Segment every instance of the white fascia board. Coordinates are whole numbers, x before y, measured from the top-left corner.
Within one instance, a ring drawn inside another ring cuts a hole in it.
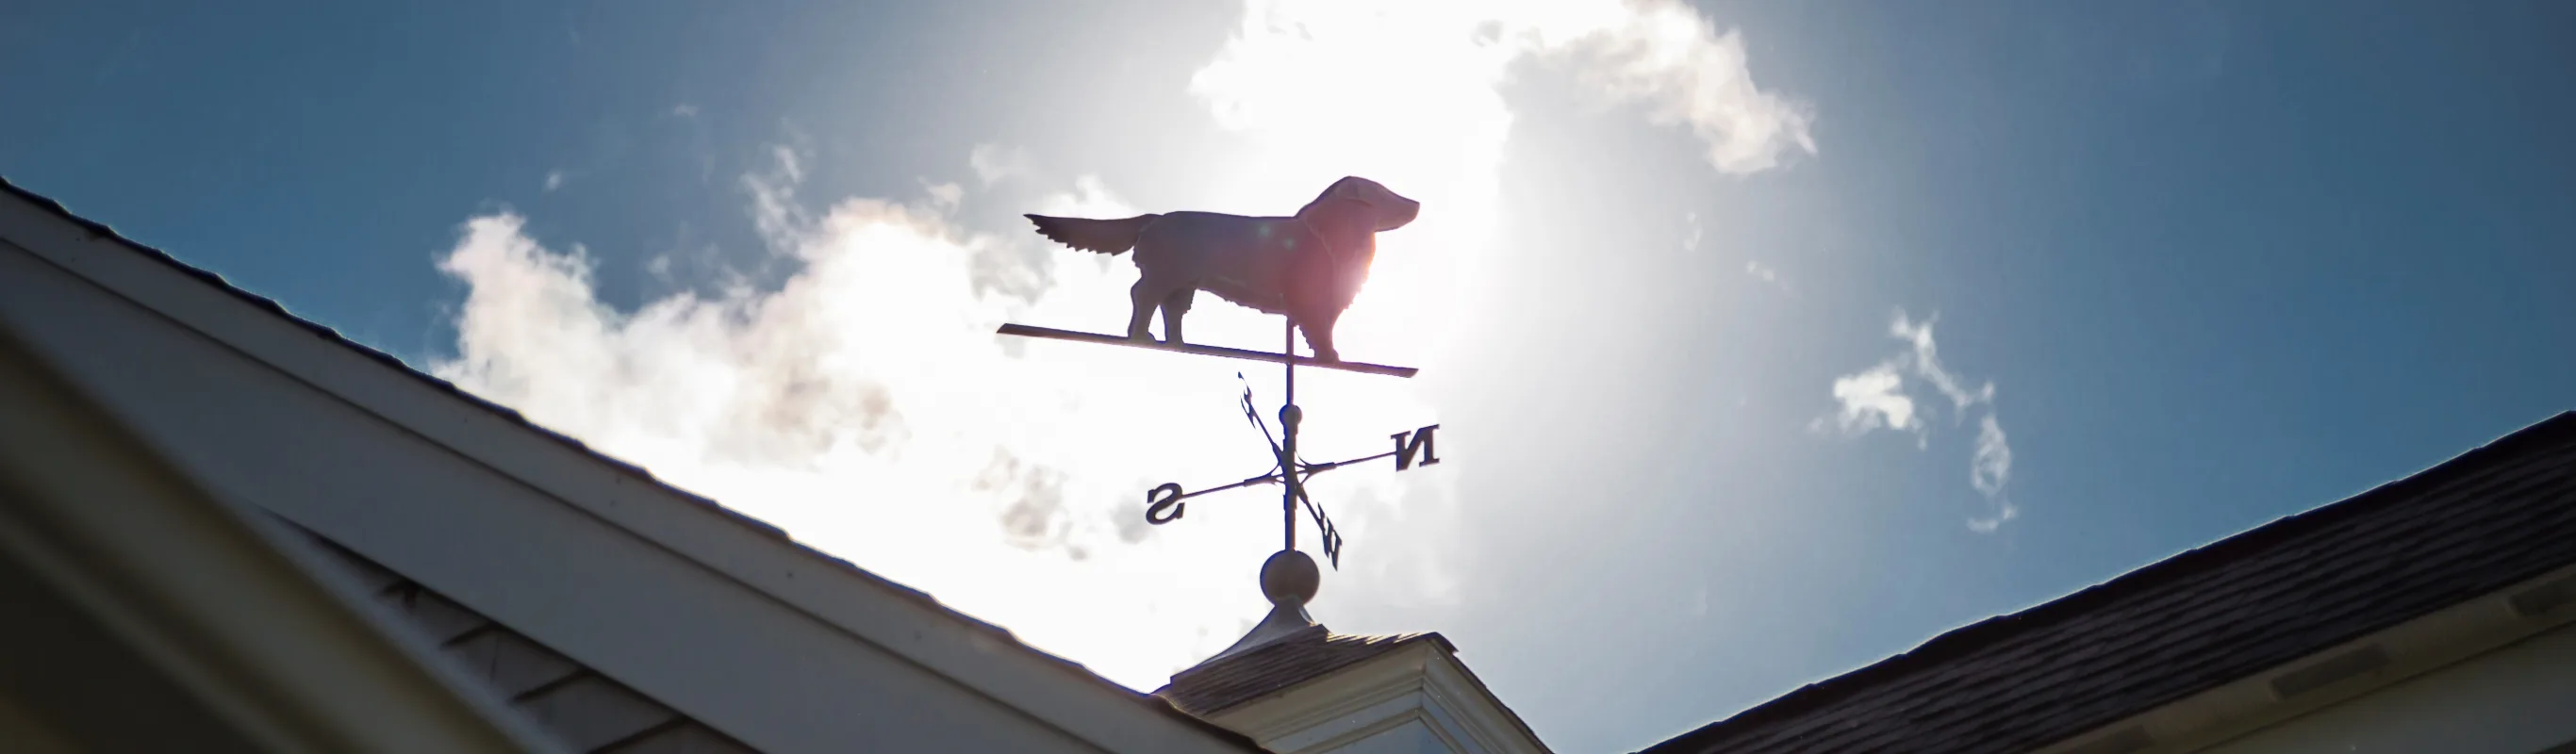
[[[569,586],[652,591],[666,585],[598,580],[645,577],[700,584],[696,598],[742,604],[740,614],[646,594],[603,596],[593,602],[708,624],[689,653],[780,654],[782,634],[809,634],[778,621],[776,606],[917,666],[1094,747],[1118,751],[1242,751],[1242,740],[1165,710],[1069,662],[1029,649],[999,629],[938,606],[926,596],[799,545],[768,528],[526,424],[269,310],[16,196],[0,197],[0,236],[21,250],[1,276],[0,316],[29,329],[39,349],[126,399],[108,406],[139,426],[159,429],[175,456],[198,455],[198,470],[229,479],[246,498],[391,566],[424,583],[537,638],[618,643],[573,619],[556,620],[555,638],[535,630],[567,610],[544,604],[572,597],[494,573],[434,564],[486,543],[425,541],[418,531],[447,530],[502,537],[542,529],[570,537],[582,521],[605,523],[634,541],[596,543],[629,561],[513,564],[590,570]],[[716,657],[668,658],[671,647],[569,646],[557,648],[756,746],[762,725],[796,723],[743,698],[742,689],[705,689],[706,673],[659,672],[676,664],[717,672]],[[283,428],[233,417],[254,392],[258,409],[290,405],[345,432],[330,444],[308,432],[273,432],[254,448],[241,434]],[[440,470],[406,482],[443,489],[394,489],[360,470],[317,463],[323,457],[359,463],[395,458]],[[195,338],[159,337],[156,351],[123,338],[176,327]],[[773,669],[816,686],[822,667],[798,664]],[[629,562],[651,551],[675,555],[690,568]],[[175,359],[209,365],[204,375],[149,368]],[[470,512],[482,518],[474,530],[446,518]],[[867,712],[843,707],[829,713],[862,718]],[[396,506],[381,496],[421,498]],[[764,666],[749,656],[725,658]]]

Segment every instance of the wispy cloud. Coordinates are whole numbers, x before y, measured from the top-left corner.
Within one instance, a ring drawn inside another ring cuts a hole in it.
[[[699,115],[700,111],[698,107],[692,104],[683,103],[674,106],[670,111],[673,116],[685,118],[693,118]]]
[[[1938,314],[1919,323],[1910,322],[1903,312],[1899,311],[1891,325],[1890,334],[1909,343],[1913,347],[1908,359],[1916,374],[1927,381],[1952,402],[1955,408],[1963,411],[1953,419],[1964,419],[1964,409],[1972,405],[1992,401],[1995,387],[1989,382],[1973,392],[1962,387],[1959,379],[1944,367],[1939,360],[1932,330]]]
[[[773,250],[787,251],[799,241],[798,236],[810,222],[803,206],[797,200],[796,193],[804,178],[803,157],[794,149],[782,145],[772,147],[772,168],[765,172],[744,174],[740,179],[740,185],[752,197],[751,211],[756,229]]]
[[[565,172],[559,169],[549,171],[545,176],[543,182],[543,191],[548,192],[553,192],[562,186],[566,178]]]
[[[933,183],[925,179],[921,182],[926,193],[943,209],[954,209],[963,201],[964,191],[962,186],[954,182]]]
[[[1743,270],[1747,276],[1794,298],[1797,294],[1793,286],[1776,269],[1757,260],[1746,260]],[[1705,237],[1705,230],[1696,211],[1685,213],[1685,234],[1681,244],[1685,251],[1698,251]]]
[[[1755,260],[1747,260],[1744,269],[1746,275],[1774,288],[1782,293],[1797,298],[1796,288],[1774,268]]]
[[[2018,507],[2005,496],[2005,485],[2009,480],[2012,462],[2012,453],[2002,428],[1990,410],[1981,420],[1971,464],[1971,484],[1981,494],[1993,502],[1996,507],[1993,516],[1970,519],[1968,526],[1977,532],[1992,532],[2002,524],[2018,517]]]
[[[1934,428],[1925,418],[1924,406],[1907,389],[1908,377],[1930,387],[1932,392],[1949,402],[1952,427],[1963,423],[1973,408],[1982,408],[1970,463],[1970,487],[1988,501],[1993,513],[1968,520],[1969,529],[1988,534],[2019,515],[2019,509],[2006,494],[2012,463],[2012,450],[1993,408],[1997,388],[1989,381],[1972,390],[1940,361],[1933,328],[1938,315],[1917,322],[1900,310],[1894,316],[1887,333],[1908,348],[1862,371],[1834,378],[1830,388],[1838,408],[1810,423],[1811,430],[1857,437],[1881,428],[1914,433],[1918,447],[1928,449]]]
[[[1006,180],[1031,176],[1034,172],[1031,158],[1023,148],[993,144],[978,144],[970,151],[969,166],[983,184],[988,187]]]

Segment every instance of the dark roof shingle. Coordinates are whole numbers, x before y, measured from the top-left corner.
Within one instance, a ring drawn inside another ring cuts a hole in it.
[[[2055,601],[1945,633],[1904,654],[1801,689],[1651,747],[1647,752],[1984,752],[2036,749],[2576,563],[2576,411],[2551,418],[2412,476],[2172,557]]]

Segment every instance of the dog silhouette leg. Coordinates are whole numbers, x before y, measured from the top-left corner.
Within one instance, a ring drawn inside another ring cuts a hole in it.
[[[1138,281],[1131,289],[1131,317],[1126,334],[1130,340],[1148,342],[1153,340],[1148,328],[1154,313],[1164,297],[1161,292],[1151,285],[1152,281],[1149,277]]]
[[[1182,323],[1185,314],[1189,311],[1197,289],[1191,286],[1181,286],[1165,296],[1160,305],[1164,327],[1165,342],[1176,345],[1184,343]]]

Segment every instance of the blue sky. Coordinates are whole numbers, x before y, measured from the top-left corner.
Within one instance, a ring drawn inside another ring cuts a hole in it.
[[[1258,471],[1258,447],[1231,413],[1232,369],[1069,348],[1006,347],[974,334],[997,318],[1115,330],[1131,268],[1040,245],[1015,218],[1026,211],[1291,210],[1335,176],[1367,174],[1426,202],[1422,221],[1395,234],[1344,337],[1349,358],[1425,366],[1416,384],[1322,380],[1306,402],[1322,445],[1374,453],[1386,432],[1441,421],[1444,465],[1399,476],[1365,469],[1325,491],[1353,544],[1314,612],[1338,631],[1442,630],[1488,683],[1562,751],[1636,748],[1981,618],[2029,606],[2191,547],[2411,472],[2576,403],[2576,6],[2559,3],[1646,3],[1570,20],[1534,10],[1429,12],[1388,21],[1325,3],[1260,3],[1259,20],[1313,24],[1307,35],[1267,35],[1232,3],[676,4],[154,5],[105,2],[28,6],[0,14],[0,175],[470,387],[1144,689],[1259,617],[1250,575],[1277,532],[1260,494],[1194,508],[1188,527],[1136,528],[1144,482],[1225,480]],[[1264,345],[1273,324],[1205,302],[1209,339]]]

